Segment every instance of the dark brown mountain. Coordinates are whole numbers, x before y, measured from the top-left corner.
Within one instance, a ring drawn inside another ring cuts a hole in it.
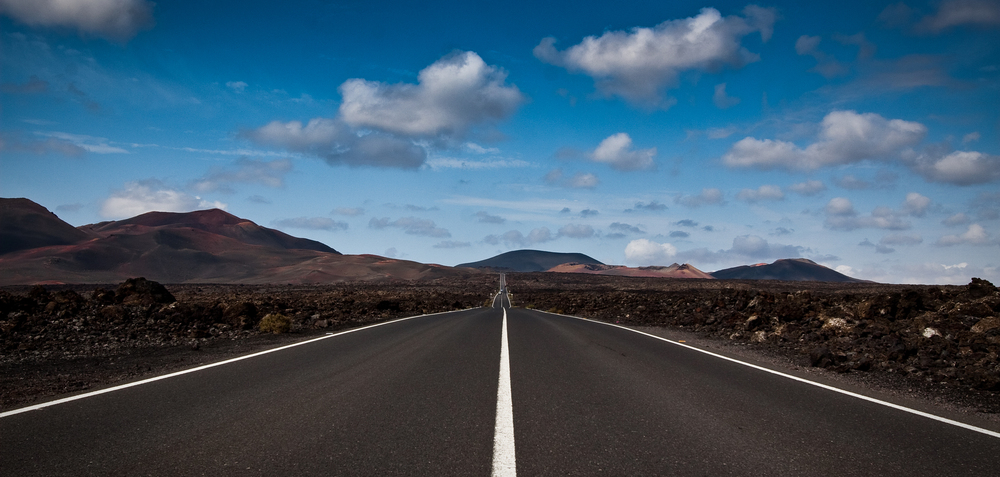
[[[291,236],[217,209],[182,213],[151,212],[126,220],[105,222],[74,228],[51,213],[38,215],[46,220],[11,222],[0,222],[0,233],[22,247],[0,256],[0,285],[47,283],[116,283],[130,277],[140,277],[165,283],[326,283],[348,280],[413,279],[473,273],[440,266],[367,255],[346,256],[319,242]],[[13,204],[20,210],[46,210],[32,202]],[[39,231],[31,226],[41,224]]]
[[[244,244],[283,249],[296,249],[311,250],[339,254],[337,251],[318,241],[294,237],[279,231],[263,227],[219,209],[211,209],[184,213],[150,212],[126,220],[105,222],[83,226],[80,229],[105,237],[117,234],[126,234],[133,235],[155,229],[159,230],[172,229],[191,229],[230,238]]]
[[[771,264],[745,265],[709,273],[716,279],[776,280],[789,281],[808,281],[864,283],[868,281],[853,278],[804,258],[780,259]]]
[[[578,253],[564,253],[533,250],[517,250],[498,255],[484,260],[456,265],[456,267],[473,268],[486,268],[501,271],[526,272],[546,271],[558,265],[569,263],[603,265],[602,263],[586,255]]]
[[[60,219],[54,214],[40,205],[24,198],[0,198],[0,255],[8,253],[42,246],[74,244],[92,238],[89,234],[76,228]]]

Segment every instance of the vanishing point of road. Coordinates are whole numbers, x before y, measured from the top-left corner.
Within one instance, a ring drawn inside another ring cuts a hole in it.
[[[510,306],[503,277],[492,307],[413,317],[325,336],[220,364],[0,414],[0,475],[474,475],[776,475],[843,476],[1000,475],[1000,436],[995,425],[986,429],[923,415],[729,360],[684,345],[612,325]]]

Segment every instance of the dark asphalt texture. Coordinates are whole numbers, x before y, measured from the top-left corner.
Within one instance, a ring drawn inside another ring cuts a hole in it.
[[[502,321],[499,307],[418,317],[334,337],[213,368],[0,419],[0,475],[490,475]],[[517,468],[519,475],[960,475],[983,476],[1000,474],[1000,439],[973,432],[735,364],[633,332],[584,320],[515,308],[507,311]]]

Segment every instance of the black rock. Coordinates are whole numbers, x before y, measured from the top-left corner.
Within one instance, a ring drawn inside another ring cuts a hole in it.
[[[128,304],[150,305],[153,304],[168,304],[176,301],[173,295],[162,285],[158,282],[147,280],[143,277],[137,278],[129,278],[119,286],[116,292],[116,299],[119,303]]]
[[[824,368],[828,367],[834,363],[834,355],[827,347],[821,346],[812,350],[809,355],[810,361],[810,365],[813,367],[819,367]]]
[[[978,278],[973,278],[967,288],[968,292],[971,298],[976,299],[984,297],[993,294],[997,289],[991,282]]]

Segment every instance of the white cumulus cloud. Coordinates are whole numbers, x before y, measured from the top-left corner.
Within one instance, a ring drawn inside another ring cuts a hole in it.
[[[825,116],[821,123],[818,140],[804,148],[786,141],[747,137],[734,144],[722,158],[723,162],[730,167],[749,167],[765,169],[813,170],[823,167],[854,163],[866,160],[889,160],[899,158],[902,152],[923,140],[928,130],[923,124],[897,119],[887,119],[875,113],[858,113],[854,111],[834,111]]]
[[[112,219],[118,219],[131,217],[152,211],[169,212],[186,212],[194,210],[212,208],[227,209],[227,204],[216,201],[208,201],[192,195],[168,187],[157,179],[146,180],[127,183],[123,189],[115,191],[103,202],[100,212],[101,217]]]
[[[506,84],[506,73],[500,68],[488,65],[474,52],[468,51],[448,55],[419,72],[417,84],[389,84],[361,79],[350,79],[339,87],[343,100],[339,110],[342,119],[352,127],[377,129],[405,136],[461,135],[475,125],[503,119],[512,114],[526,99],[516,86]]]
[[[546,37],[534,48],[534,55],[543,62],[566,68],[569,72],[581,72],[594,78],[598,90],[607,95],[618,95],[630,102],[645,106],[670,107],[676,100],[664,100],[662,92],[665,88],[676,86],[679,74],[685,71],[716,71],[725,66],[740,68],[759,59],[758,55],[747,50],[741,43],[743,37],[753,32],[759,32],[764,42],[770,39],[777,16],[775,10],[751,5],[743,10],[743,16],[723,16],[715,8],[704,8],[694,17],[665,21],[653,27],[635,27],[628,31],[608,31],[599,36],[588,36],[578,44],[561,51],[555,48],[556,38]]]
[[[992,155],[974,151],[955,151],[943,156],[930,153],[920,154],[910,161],[911,167],[928,181],[945,183],[963,186],[987,183],[1000,180],[1000,156]]]
[[[493,123],[509,117],[526,99],[516,86],[506,84],[506,72],[497,67],[487,65],[476,53],[469,51],[447,55],[421,71],[418,76],[418,83],[389,84],[357,78],[345,81],[339,88],[343,99],[337,118],[313,118],[305,124],[299,121],[274,121],[244,134],[252,140],[320,157],[332,165],[365,166],[410,169],[422,167],[427,159],[428,139],[482,153],[493,151],[471,143],[456,143],[472,128]],[[519,160],[470,161],[440,158],[428,166],[432,168],[477,168],[522,167],[530,164]]]
[[[152,11],[155,3],[144,0],[0,0],[0,12],[31,26],[76,28],[81,34],[98,36],[118,41],[127,41],[136,35],[138,31],[152,27],[154,23]]]
[[[917,217],[923,217],[926,213],[932,202],[931,199],[916,192],[909,192],[906,197],[903,206],[903,212],[909,215]]]
[[[631,137],[626,133],[618,133],[604,139],[590,155],[593,161],[607,164],[617,170],[628,171],[654,168],[653,158],[656,154],[656,148],[638,150],[634,149]]]
[[[663,266],[668,265],[672,263],[672,259],[677,253],[676,247],[669,243],[660,243],[646,239],[637,239],[629,242],[625,249],[625,259],[627,263],[642,266],[658,265]]]
[[[977,223],[969,224],[967,231],[962,234],[956,235],[947,235],[940,238],[936,243],[938,246],[949,246],[966,244],[977,245],[985,245],[990,243],[989,236],[983,227]]]
[[[905,230],[910,228],[911,224],[902,217],[908,213],[896,211],[888,207],[882,206],[876,207],[868,216],[862,216],[858,214],[850,200],[842,197],[835,197],[828,202],[824,210],[827,216],[824,225],[828,228],[835,230],[852,230],[866,228],[871,228],[891,230]]]

